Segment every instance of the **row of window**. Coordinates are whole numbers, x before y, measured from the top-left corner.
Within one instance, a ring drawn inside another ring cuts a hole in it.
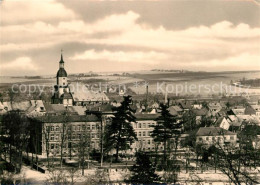
[[[88,138],[89,137],[93,139],[98,138],[99,138],[99,134],[94,133],[90,133],[90,136],[88,136],[84,134],[68,134],[68,139],[74,140],[78,140],[86,137]],[[60,134],[51,134],[50,137],[50,141],[58,141],[60,137]]]
[[[99,125],[93,124],[91,125],[76,125],[70,126],[69,125],[68,130],[77,131],[93,130],[98,130],[100,128]],[[59,132],[60,130],[60,126],[47,126],[46,128],[47,132],[48,130],[53,131]]]
[[[138,133],[136,132],[137,137],[142,137],[151,136],[152,132],[153,131],[139,131]]]
[[[205,140],[207,141],[211,140],[214,141],[219,140],[217,141],[223,140],[223,136],[208,136],[210,137],[206,137]],[[199,137],[199,141],[203,141],[205,139],[203,137]],[[230,140],[235,140],[235,137],[234,136],[230,136]],[[224,136],[224,140],[228,140],[228,137]]]
[[[60,150],[60,144],[56,143],[52,143],[49,145],[49,149],[54,150],[54,149],[59,150]],[[92,141],[91,143],[91,147],[94,148],[99,145],[99,142],[96,142]],[[71,145],[67,144],[64,144],[63,147],[64,150],[69,149]]]
[[[153,139],[150,139],[146,140],[138,140],[137,142],[138,144],[143,146],[153,144],[154,143]]]
[[[140,123],[135,123],[134,128],[149,128],[156,125],[154,124],[156,123],[142,123],[138,122]]]

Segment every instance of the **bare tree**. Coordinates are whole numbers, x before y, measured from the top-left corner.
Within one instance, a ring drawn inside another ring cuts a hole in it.
[[[91,137],[89,131],[85,130],[84,132],[80,134],[80,136],[78,144],[78,151],[79,163],[81,167],[82,171],[82,175],[84,175],[85,164],[86,158],[89,159],[89,155],[91,148]]]
[[[43,128],[44,142],[45,146],[45,150],[47,157],[47,163],[48,165],[46,166],[50,167],[50,162],[49,158],[50,150],[50,130],[51,132],[50,126],[44,125]]]
[[[202,164],[205,164],[215,168],[215,170],[217,169],[227,176],[233,184],[239,185],[242,183],[259,183],[253,173],[254,170],[257,170],[256,166],[258,166],[260,161],[259,150],[251,148],[250,153],[241,143],[238,147],[235,143],[230,142],[226,142],[224,133],[219,133],[218,140],[215,141],[212,146],[206,147],[202,145],[198,146],[202,149],[198,150],[203,157]],[[211,160],[206,158],[211,157]],[[254,154],[258,153],[258,155]],[[257,163],[258,165],[254,165]]]
[[[53,169],[49,171],[49,174],[45,182],[46,184],[50,185],[54,185],[59,184],[68,185],[69,183],[69,182],[66,176],[65,170],[57,169]]]
[[[109,184],[110,180],[109,174],[107,170],[109,169],[96,169],[95,173],[91,175],[90,174],[87,178],[87,181],[85,183],[89,185],[104,184]]]
[[[67,111],[66,110],[63,114],[63,118],[61,119],[63,119],[61,124],[60,133],[60,167],[62,168],[64,153],[64,147],[66,143],[67,138],[67,134],[68,126],[69,119]]]

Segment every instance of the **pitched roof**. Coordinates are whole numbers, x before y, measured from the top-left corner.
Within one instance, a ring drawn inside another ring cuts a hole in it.
[[[100,120],[96,117],[98,116],[92,115],[83,115],[85,116],[78,115],[66,116],[66,117],[62,115],[57,115],[59,116],[54,115],[56,116],[44,116],[36,117],[35,119],[40,122],[47,123],[63,123],[65,121],[70,123],[71,122],[95,122]]]
[[[44,103],[45,108],[47,113],[61,113],[66,111],[66,109],[63,104],[54,104]]]
[[[245,109],[244,113],[245,115],[249,115],[256,114],[256,110],[252,107],[251,106],[247,106]]]
[[[72,97],[71,93],[65,92],[64,91],[64,95],[63,93],[61,97],[64,99],[72,99]]]
[[[71,106],[71,109],[79,115],[86,115],[85,110],[86,112],[86,107],[80,106]]]
[[[191,111],[197,116],[203,116],[207,115],[208,110],[205,108],[201,108],[203,109],[192,109]]]
[[[180,102],[179,105],[184,109],[191,109],[191,107],[192,107],[190,102]]]
[[[97,105],[87,106],[87,110],[90,111],[95,111],[108,112],[112,112],[112,109],[114,106],[110,104],[100,104],[102,105]]]
[[[74,86],[78,88],[71,88],[71,93],[74,101],[90,101],[94,102],[98,101],[100,102],[104,101],[105,102],[109,101],[109,99],[105,93],[93,90],[89,90],[81,84],[82,85],[78,85],[78,84]]]
[[[137,114],[133,115],[136,117],[136,120],[154,120],[160,116],[160,114]]]
[[[260,111],[260,105],[251,105],[252,108],[256,111]]]
[[[232,109],[232,112],[236,115],[243,115],[245,111],[245,108],[241,108],[239,109]]]
[[[216,120],[215,124],[216,126],[220,126],[220,125],[225,118],[226,117],[220,117]]]
[[[168,110],[170,114],[175,116],[179,114],[178,113],[176,109],[172,106],[168,108]]]
[[[219,127],[201,127],[196,134],[196,136],[215,136],[224,135],[222,134],[227,135],[236,135],[236,133],[234,133]]]
[[[30,101],[31,105],[31,107],[26,111],[29,113],[35,110],[40,109],[40,111],[44,112],[45,110],[45,108],[42,100],[32,100]]]

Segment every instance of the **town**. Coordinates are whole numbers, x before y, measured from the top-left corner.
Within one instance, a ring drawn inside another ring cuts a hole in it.
[[[109,91],[85,90],[73,88],[69,82],[68,75],[65,69],[65,62],[61,53],[54,91],[49,100],[39,98],[21,101],[14,101],[15,93],[9,92],[8,97],[9,101],[0,101],[1,125],[1,184],[33,183],[78,184],[76,183],[92,184],[129,183],[158,184],[162,183],[177,184],[221,183],[226,184],[252,184],[260,181],[260,95],[221,95],[209,98],[197,97],[184,97],[172,96],[166,92],[159,97],[149,93],[149,85],[145,85],[146,93],[139,95],[119,89],[111,97]],[[81,83],[80,87],[85,85]]]

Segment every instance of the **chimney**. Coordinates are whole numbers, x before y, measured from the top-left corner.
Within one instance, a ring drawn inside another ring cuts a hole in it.
[[[168,100],[168,96],[167,87],[166,89],[167,85],[165,82],[165,103],[166,105]]]
[[[145,111],[147,111],[148,103],[148,85],[146,85],[146,98]]]

